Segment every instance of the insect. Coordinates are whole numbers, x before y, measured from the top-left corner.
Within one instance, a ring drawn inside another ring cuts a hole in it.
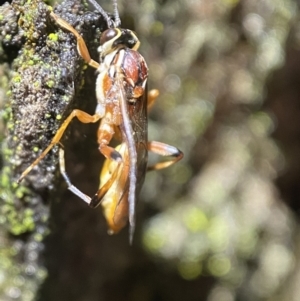
[[[95,208],[101,203],[106,220],[111,234],[116,233],[126,225],[129,218],[129,239],[132,243],[135,226],[135,212],[136,198],[144,181],[146,170],[155,170],[167,167],[178,161],[183,157],[183,153],[175,147],[157,141],[148,141],[147,132],[147,108],[151,106],[158,95],[158,90],[147,91],[148,66],[138,50],[140,43],[135,33],[130,30],[120,28],[120,21],[116,0],[113,1],[114,11],[114,19],[110,18],[107,14],[95,0],[89,0],[105,19],[109,28],[100,35],[99,58],[99,63],[91,58],[85,42],[79,33],[68,23],[52,12],[51,16],[61,28],[72,33],[77,41],[77,48],[80,55],[89,65],[97,70],[96,91],[97,103],[95,114],[91,115],[81,110],[75,109],[64,121],[48,146],[32,164],[23,172],[18,181],[19,182],[33,169],[60,140],[72,119],[76,116],[81,123],[95,123],[100,121],[97,134],[98,149],[106,158],[101,172],[99,189],[92,198],[82,192],[72,184],[66,172],[64,156],[64,150],[60,147],[59,154],[60,171],[68,186],[68,189],[84,201],[91,207]],[[148,151],[164,156],[171,156],[170,160],[156,163],[155,165],[147,167]],[[109,145],[113,137],[122,142],[115,148]]]

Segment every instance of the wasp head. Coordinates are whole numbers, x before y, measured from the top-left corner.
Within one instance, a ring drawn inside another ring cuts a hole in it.
[[[127,29],[115,28],[109,28],[102,33],[100,39],[100,45],[98,48],[98,50],[102,59],[108,54],[118,49],[127,48],[134,49],[132,50],[137,50],[140,44],[139,40],[136,35],[133,31]]]

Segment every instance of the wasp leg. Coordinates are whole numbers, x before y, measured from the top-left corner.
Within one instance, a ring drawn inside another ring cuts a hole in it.
[[[60,148],[59,151],[59,161],[60,171],[68,186],[68,188],[72,193],[76,195],[88,204],[90,204],[91,198],[82,192],[72,184],[66,172],[65,167],[64,151],[63,148]]]
[[[159,95],[159,90],[155,89],[153,89],[148,92],[148,99],[147,110],[149,111],[153,106],[156,100]]]
[[[113,172],[111,176],[106,182],[97,192],[93,198],[91,198],[87,195],[85,194],[72,184],[66,172],[65,165],[64,151],[62,147],[59,150],[59,159],[60,171],[62,175],[68,186],[68,188],[72,193],[76,195],[89,205],[90,207],[95,208],[99,205],[102,199],[107,192],[115,181],[117,177],[118,172],[118,168]]]
[[[103,143],[101,143],[99,147],[100,152],[108,159],[110,159],[118,163],[120,163],[124,160],[123,159],[120,153],[113,148],[109,146],[106,144],[107,142]]]
[[[69,23],[62,19],[52,12],[50,14],[53,19],[55,20],[58,25],[74,34],[77,40],[77,48],[78,52],[80,55],[90,66],[95,68],[98,69],[100,65],[90,57],[90,55],[84,40],[82,37]]]
[[[157,163],[152,166],[149,166],[147,169],[148,171],[153,170],[157,170],[165,168],[177,162],[183,158],[183,154],[180,150],[175,147],[161,142],[153,141],[149,141],[148,144],[148,150],[153,152],[162,156],[169,156],[173,157],[173,159],[166,161]]]
[[[114,183],[116,181],[119,174],[119,169],[121,168],[121,164],[116,163],[118,164],[118,165],[113,172],[110,177],[105,183],[105,184],[100,187],[100,188],[92,198],[89,204],[90,207],[95,208],[100,204],[104,196]]]
[[[21,181],[33,168],[35,166],[40,162],[53,147],[55,145],[59,142],[62,136],[69,124],[72,120],[76,116],[80,122],[85,123],[94,123],[98,121],[102,116],[101,116],[97,114],[93,115],[89,115],[89,114],[83,111],[74,109],[71,113],[61,126],[57,131],[51,142],[48,146],[32,164],[24,171],[18,180],[18,183],[22,182]]]
[[[110,159],[119,163],[123,161],[121,154],[114,148],[109,146],[108,145],[112,138],[114,137],[115,133],[116,126],[112,124],[111,125],[108,119],[104,117],[101,121],[100,125],[98,129],[97,137],[97,141],[99,145],[98,150],[108,159]]]

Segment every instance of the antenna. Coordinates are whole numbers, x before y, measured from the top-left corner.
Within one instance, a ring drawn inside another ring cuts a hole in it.
[[[102,15],[105,19],[109,28],[114,27],[113,21],[112,20],[109,16],[98,3],[94,0],[88,0]]]
[[[119,27],[121,23],[121,21],[119,15],[117,4],[117,0],[113,0],[113,4],[114,16],[115,22],[113,22],[111,18],[109,16],[98,3],[96,0],[88,0],[102,15],[105,19],[109,28],[115,27]]]
[[[113,0],[113,7],[115,22],[115,26],[118,27],[121,25],[121,22],[118,10],[117,4],[117,0]]]

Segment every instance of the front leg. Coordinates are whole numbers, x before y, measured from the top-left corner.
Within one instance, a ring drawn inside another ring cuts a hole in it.
[[[84,40],[80,34],[67,22],[52,12],[50,14],[53,19],[55,20],[58,25],[74,34],[77,40],[77,49],[79,54],[86,62],[88,64],[92,67],[96,69],[100,68],[99,67],[99,63],[98,63],[92,59],[89,53],[88,49]]]

